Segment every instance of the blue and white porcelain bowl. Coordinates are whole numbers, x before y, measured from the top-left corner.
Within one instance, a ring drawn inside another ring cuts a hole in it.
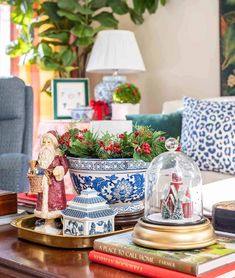
[[[94,111],[91,107],[87,106],[80,106],[80,107],[73,109],[72,109],[71,113],[71,117],[75,120],[82,122],[90,122],[92,119]]]
[[[98,159],[85,159],[68,157],[70,175],[75,189],[78,194],[84,189],[91,188],[95,189],[112,207],[117,213],[137,212],[143,209],[143,205],[145,180],[145,176],[149,163],[140,160],[126,159],[110,159],[106,160]]]

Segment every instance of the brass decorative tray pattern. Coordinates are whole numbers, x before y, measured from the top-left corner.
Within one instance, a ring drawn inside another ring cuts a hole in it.
[[[33,215],[29,215],[16,219],[11,222],[11,225],[17,228],[19,238],[30,241],[36,243],[52,247],[72,249],[91,248],[93,247],[93,243],[95,239],[116,234],[121,233],[132,230],[134,228],[128,228],[107,233],[103,234],[88,236],[73,236],[55,235],[51,235],[34,231],[34,223],[37,218]]]

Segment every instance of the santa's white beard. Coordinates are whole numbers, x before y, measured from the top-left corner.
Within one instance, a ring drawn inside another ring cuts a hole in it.
[[[54,159],[56,154],[56,152],[54,146],[45,146],[41,147],[38,158],[38,162],[41,168],[42,167],[43,169],[47,169]]]

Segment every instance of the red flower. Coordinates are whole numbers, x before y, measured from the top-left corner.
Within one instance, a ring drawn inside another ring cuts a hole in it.
[[[134,134],[134,135],[136,138],[139,134],[139,132],[135,131]]]
[[[81,141],[84,140],[84,135],[83,134],[79,134],[79,133],[75,135],[75,138]]]
[[[70,142],[71,135],[69,131],[68,131],[64,133],[59,140],[59,143],[63,145],[64,144],[67,146],[69,146]]]
[[[86,133],[88,131],[87,127],[86,129],[84,129],[83,128],[82,133]]]
[[[114,151],[116,153],[120,153],[121,151],[121,149],[119,148],[115,148]]]
[[[163,136],[161,136],[160,138],[159,136],[159,141],[165,141],[167,139]]]
[[[115,150],[114,149],[114,145],[112,144],[110,144],[109,149],[111,151]]]
[[[121,139],[125,138],[124,137],[124,134],[119,134],[118,138],[119,137]]]
[[[103,146],[104,151],[108,151],[110,149],[106,146]]]
[[[149,149],[150,147],[151,146],[147,143],[143,143],[142,146],[143,149]]]
[[[181,144],[178,144],[178,146],[176,150],[177,151],[179,151],[180,153],[181,149]]]
[[[114,146],[118,148],[119,146],[120,148],[120,143],[115,143]]]
[[[135,148],[136,152],[141,153],[142,153],[142,148],[138,146]]]
[[[102,140],[98,140],[98,144],[101,146],[105,145],[104,144]]]
[[[150,154],[151,153],[151,149],[144,149],[144,153],[146,154]]]

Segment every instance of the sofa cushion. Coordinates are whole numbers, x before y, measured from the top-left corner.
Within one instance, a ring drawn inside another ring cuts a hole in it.
[[[213,205],[219,202],[225,201],[229,201],[234,200],[233,196],[235,195],[235,187],[230,185],[232,185],[235,183],[235,178],[233,177],[234,178],[230,178],[214,182],[213,182],[203,185],[202,189],[203,203],[204,213],[211,216]]]
[[[214,171],[224,173],[235,174],[235,102],[223,102],[203,100],[198,100],[186,97],[184,100],[184,104],[181,139],[182,150],[196,162],[201,170]]]
[[[161,130],[165,132],[166,132],[166,137],[176,137],[174,138],[180,137],[181,133],[182,117],[182,112],[180,111],[179,111],[167,114],[147,114],[131,115],[127,115],[126,118],[127,120],[131,120],[133,121],[133,125],[138,124],[136,125],[141,125],[150,126],[152,129],[157,130]]]

